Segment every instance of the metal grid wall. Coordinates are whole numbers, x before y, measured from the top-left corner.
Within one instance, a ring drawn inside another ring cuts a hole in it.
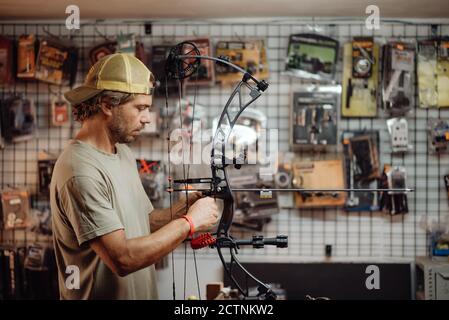
[[[448,171],[449,155],[434,156],[427,153],[426,123],[429,118],[448,118],[449,110],[423,110],[416,107],[413,113],[408,116],[410,141],[414,149],[405,155],[392,155],[386,124],[381,110],[377,119],[340,119],[339,130],[374,129],[380,131],[381,147],[381,163],[406,166],[409,186],[416,188],[416,192],[408,195],[410,213],[391,217],[387,214],[378,212],[348,212],[338,209],[316,209],[310,210],[282,209],[264,229],[265,235],[284,234],[289,235],[289,249],[241,250],[241,259],[250,261],[273,257],[277,261],[320,260],[324,258],[325,245],[333,245],[332,257],[343,260],[370,259],[410,260],[426,253],[427,243],[425,230],[418,223],[423,218],[442,221],[448,212],[448,201],[442,177]],[[63,38],[69,35],[80,50],[80,59],[77,83],[82,82],[89,64],[88,50],[108,37],[112,38],[120,33],[135,33],[148,50],[152,45],[208,35],[213,42],[224,39],[265,38],[270,71],[270,88],[258,101],[255,106],[266,114],[268,119],[267,128],[279,129],[279,152],[289,151],[289,119],[290,93],[296,81],[282,75],[289,35],[294,33],[315,32],[336,38],[341,44],[350,41],[352,37],[361,35],[374,36],[377,42],[384,43],[388,39],[424,39],[431,35],[433,21],[382,21],[380,30],[366,30],[363,20],[345,20],[301,19],[266,21],[259,23],[249,23],[218,21],[195,22],[187,21],[153,22],[151,35],[145,34],[144,21],[90,23],[82,24],[81,29],[71,33],[65,27],[63,23],[0,23],[0,34],[16,39],[23,33],[35,33],[39,39],[52,34]],[[41,149],[58,155],[77,128],[77,124],[62,128],[50,127],[50,107],[51,95],[61,93],[68,89],[35,81],[25,82],[21,81],[8,88],[1,88],[0,98],[4,99],[13,93],[21,93],[34,100],[37,111],[38,138],[27,142],[11,145],[0,151],[0,187],[25,185],[34,193],[37,189],[37,154]],[[209,123],[218,115],[231,91],[225,87],[214,86],[210,88],[199,88],[197,103],[206,106]],[[165,144],[163,139],[145,138],[133,144],[132,148],[137,156],[157,160],[165,158]],[[449,23],[437,24],[438,35],[449,35]],[[198,254],[204,258],[216,258],[215,252],[207,249]],[[336,78],[340,83],[342,67],[340,54]],[[300,154],[315,159],[321,155]],[[155,105],[162,108],[164,103],[155,101]],[[238,231],[239,236],[252,236]],[[2,233],[2,239],[8,236]]]

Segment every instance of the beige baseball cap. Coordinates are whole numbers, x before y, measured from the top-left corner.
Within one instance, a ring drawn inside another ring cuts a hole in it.
[[[104,56],[91,67],[86,77],[84,84],[64,94],[65,98],[73,105],[79,104],[95,96],[104,90],[118,91],[128,93],[152,95],[154,90],[153,84],[154,78],[150,70],[137,58],[129,54],[119,53]]]

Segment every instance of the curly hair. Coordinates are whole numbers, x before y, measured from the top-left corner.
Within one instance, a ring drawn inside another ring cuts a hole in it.
[[[112,107],[116,107],[132,100],[135,98],[135,94],[116,91],[104,90],[104,91],[85,101],[72,107],[72,114],[75,121],[82,122],[98,113],[100,110],[100,106],[102,102],[104,102]]]

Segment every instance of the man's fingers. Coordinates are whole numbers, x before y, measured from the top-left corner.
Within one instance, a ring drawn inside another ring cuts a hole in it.
[[[202,198],[203,198],[203,196],[201,192],[196,191],[191,193],[188,196],[188,201],[189,205],[191,205],[197,201],[198,200]]]
[[[198,199],[199,199],[203,197],[203,195],[201,192],[197,191],[196,191],[192,194]]]

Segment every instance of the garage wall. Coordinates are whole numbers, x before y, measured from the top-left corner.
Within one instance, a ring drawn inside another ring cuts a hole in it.
[[[324,260],[325,245],[333,245],[332,260],[378,260],[411,261],[416,256],[426,254],[427,243],[425,230],[418,225],[422,218],[443,221],[448,212],[448,201],[442,177],[449,172],[449,155],[434,156],[427,153],[426,130],[427,119],[437,117],[445,119],[449,117],[449,110],[429,110],[415,109],[408,119],[413,150],[405,155],[392,155],[384,116],[380,110],[377,119],[340,119],[339,130],[356,129],[375,129],[380,131],[381,147],[381,163],[406,166],[409,186],[417,190],[408,195],[410,213],[392,217],[385,213],[347,212],[337,209],[318,209],[312,210],[282,209],[265,228],[262,233],[266,235],[285,234],[289,235],[289,247],[285,249],[266,248],[261,250],[245,249],[240,252],[240,259],[247,261],[256,261],[272,258],[276,261],[291,261]],[[81,29],[71,33],[72,39],[81,50],[81,60],[79,65],[78,82],[82,82],[89,64],[87,53],[90,48],[103,41],[105,37],[112,37],[120,33],[136,33],[147,49],[153,44],[178,41],[189,37],[210,36],[213,41],[232,38],[261,37],[266,40],[270,71],[270,88],[254,106],[268,115],[267,127],[279,129],[279,152],[289,151],[288,131],[289,121],[289,95],[296,82],[280,73],[283,69],[289,34],[315,31],[335,38],[344,44],[354,36],[373,35],[380,44],[389,39],[422,39],[431,36],[431,21],[382,21],[380,30],[367,30],[362,19],[343,20],[299,19],[292,20],[264,20],[258,24],[227,21],[213,21],[193,22],[185,21],[153,22],[151,35],[145,34],[144,21],[90,23],[82,24]],[[61,93],[68,89],[34,82],[19,82],[8,88],[1,88],[0,98],[6,98],[11,93],[21,93],[34,99],[38,112],[38,138],[27,142],[8,146],[0,152],[0,187],[26,185],[34,193],[37,188],[37,152],[43,150],[58,154],[77,129],[77,124],[64,128],[49,128],[50,110],[50,95]],[[64,37],[69,34],[63,23],[9,23],[0,23],[0,34],[16,38],[23,33],[34,33],[41,37],[51,34]],[[216,86],[209,88],[201,88],[198,93],[197,103],[205,106],[209,125],[222,109],[223,103],[230,93],[230,88]],[[156,160],[164,158],[166,153],[164,140],[145,136],[131,146],[137,156]],[[196,257],[203,263],[211,262],[217,258],[215,250],[205,249],[196,253]],[[447,23],[438,25],[437,34],[449,36],[449,27]],[[176,260],[182,263],[185,251],[181,248],[175,254]],[[250,237],[252,232],[246,233],[235,230],[236,237]],[[339,63],[336,80],[341,82],[341,63]],[[163,107],[163,100],[155,100],[155,107]],[[1,236],[7,240],[12,236],[5,231]],[[321,155],[303,155],[315,159]],[[19,231],[13,237],[23,238]],[[188,249],[188,260],[193,255]]]

